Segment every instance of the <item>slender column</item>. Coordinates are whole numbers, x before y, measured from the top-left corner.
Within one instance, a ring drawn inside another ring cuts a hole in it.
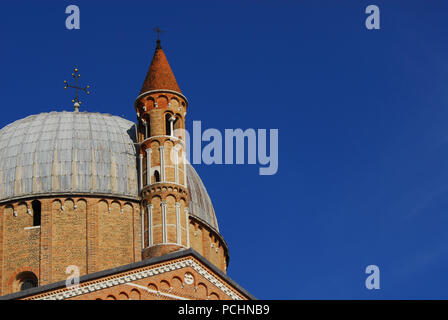
[[[187,187],[187,173],[186,160],[186,156],[184,151],[182,150],[183,152],[182,153],[184,173],[183,177],[184,179],[184,187],[188,188]]]
[[[148,187],[151,183],[151,156],[152,150],[153,149],[150,148],[146,149],[146,154],[147,160],[146,158],[147,166],[147,178],[146,185],[148,185]]]
[[[145,247],[144,229],[144,214],[145,214],[144,210],[141,210],[141,241],[142,249],[146,248]]]
[[[177,202],[175,203],[176,211],[176,233],[177,243],[181,245],[181,232],[180,215],[180,206],[181,206],[179,202]]]
[[[179,150],[176,148],[175,147],[173,151],[175,152],[174,158],[175,172],[175,183],[179,183],[179,178],[178,161],[179,163],[178,154]]]
[[[185,220],[186,226],[186,236],[187,248],[190,247],[190,243],[189,230],[189,213],[188,208],[185,208],[184,210],[185,214],[186,222]]]
[[[165,182],[165,172],[164,149],[166,147],[162,146],[159,146],[160,160],[160,164],[161,178],[161,182]]]
[[[170,122],[170,136],[173,137],[174,135],[174,124],[175,118],[173,115],[172,118],[171,116],[169,120]]]
[[[167,241],[167,233],[166,216],[166,209],[167,203],[166,201],[162,201],[161,203],[162,213],[162,243],[166,243]]]
[[[152,212],[153,206],[152,204],[148,204],[147,206],[148,216],[148,246],[152,246],[153,244],[153,236],[152,219]]]
[[[143,154],[140,154],[139,157],[139,182],[140,192],[143,188]]]

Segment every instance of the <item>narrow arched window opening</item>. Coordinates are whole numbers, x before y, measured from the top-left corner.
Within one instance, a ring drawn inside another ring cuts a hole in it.
[[[176,115],[173,126],[174,127],[174,131],[173,134],[177,134],[179,136],[180,134],[179,129],[181,129],[181,122],[179,116]]]
[[[155,182],[160,182],[160,175],[158,170],[155,170],[154,174],[155,180]]]
[[[142,122],[143,122],[142,135],[143,133],[144,140],[148,139],[150,136],[151,135],[150,130],[150,125],[149,116],[145,115],[145,116]]]
[[[171,118],[172,118],[171,114],[167,113],[165,116],[165,123],[166,135],[170,136],[172,132],[172,122]]]
[[[145,134],[147,140],[150,136],[151,135],[150,130],[150,123],[148,120],[146,123]]]
[[[138,139],[143,141],[145,139],[144,135],[145,129],[144,124],[142,120],[139,120],[138,123],[138,130],[139,134]]]
[[[41,202],[37,200],[35,200],[32,202],[33,216],[33,226],[40,226],[41,224]]]

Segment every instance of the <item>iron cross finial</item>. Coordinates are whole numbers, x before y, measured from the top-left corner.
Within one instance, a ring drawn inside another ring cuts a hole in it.
[[[161,30],[157,25],[154,29],[154,30],[157,34],[157,39],[158,43],[160,41],[159,34],[163,32],[163,30]]]
[[[74,68],[74,73],[72,73],[72,77],[73,77],[75,81],[75,85],[74,86],[70,85],[65,79],[64,82],[65,86],[64,89],[70,88],[74,88],[75,90],[75,97],[72,101],[74,104],[75,112],[78,112],[81,102],[78,97],[78,90],[80,90],[84,91],[88,96],[90,93],[89,88],[90,88],[89,84],[84,87],[79,87],[78,84],[78,79],[80,76],[80,74],[78,74],[78,70],[79,71],[77,67]]]

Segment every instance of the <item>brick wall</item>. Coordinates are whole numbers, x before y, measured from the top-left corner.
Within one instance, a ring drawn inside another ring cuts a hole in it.
[[[81,275],[95,272],[142,260],[140,206],[138,202],[131,202],[123,200],[89,197],[84,198],[42,198],[41,226],[33,227],[33,214],[31,201],[16,202],[0,205],[1,218],[0,223],[0,294],[4,295],[17,290],[17,276],[24,272],[31,271],[38,277],[40,286],[66,279],[68,275],[64,272],[69,265],[75,265],[79,267]],[[190,246],[219,268],[225,272],[227,265],[227,248],[224,242],[206,225],[190,216],[189,223],[189,232]],[[184,211],[186,204],[183,199],[177,199],[180,204],[181,245],[154,246],[151,252],[144,252],[144,258],[162,255],[187,246]],[[167,188],[167,226],[169,242],[177,242],[176,218],[175,199]],[[154,223],[153,235],[157,243],[161,243],[161,205],[162,189],[158,195],[152,198]],[[145,234],[145,247],[149,246]]]
[[[7,294],[17,290],[17,277],[23,272],[33,272],[39,280],[39,286],[67,279],[66,269],[70,264],[78,267],[81,275],[107,269],[141,260],[141,253],[140,218],[139,203],[135,201],[131,202],[123,200],[88,197],[83,198],[41,198],[41,226],[33,227],[33,213],[31,201],[10,203],[1,205],[0,210],[2,214],[0,221],[0,277],[1,281],[0,290],[1,295]]]

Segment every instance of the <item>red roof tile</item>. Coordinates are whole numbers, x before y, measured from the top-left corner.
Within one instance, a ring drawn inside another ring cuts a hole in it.
[[[149,69],[142,87],[140,94],[149,91],[154,90],[158,90],[162,89],[175,91],[181,93],[181,91],[176,80],[165,55],[160,45],[160,41],[157,41],[157,46]]]

